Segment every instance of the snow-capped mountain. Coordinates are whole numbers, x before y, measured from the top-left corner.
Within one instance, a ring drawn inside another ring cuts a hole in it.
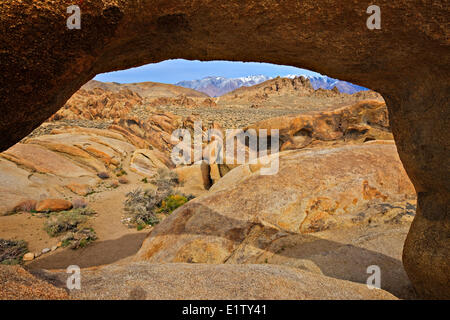
[[[193,89],[207,94],[213,97],[221,96],[226,93],[230,92],[243,86],[252,86],[274,78],[263,75],[257,75],[255,76],[249,76],[237,78],[213,77],[206,77],[200,80],[182,81],[175,84],[179,86]],[[366,88],[343,81],[320,75],[318,76],[296,75],[288,75],[282,77],[287,78],[293,78],[303,76],[309,79],[313,88],[317,90],[319,88],[331,90],[334,86],[338,88],[340,92],[345,93],[352,94],[359,91],[366,90]]]
[[[309,79],[314,89],[316,90],[320,88],[330,90],[334,88],[332,87],[337,87],[341,93],[352,94],[361,91],[367,90],[367,88],[360,86],[344,81],[331,78],[327,76],[320,75],[318,76],[296,75],[287,75],[286,78],[293,78],[297,77],[302,76]]]
[[[257,75],[255,76],[249,76],[237,78],[211,77],[206,77],[200,80],[184,81],[179,82],[174,85],[176,85],[184,87],[193,89],[207,94],[213,97],[221,96],[226,93],[230,92],[243,86],[252,86],[263,82],[271,79],[272,78],[262,75]]]

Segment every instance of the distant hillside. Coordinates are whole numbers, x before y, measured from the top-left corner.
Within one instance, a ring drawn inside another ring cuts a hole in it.
[[[337,86],[333,86],[333,89],[314,88],[310,79],[300,76],[301,77],[283,78],[278,77],[250,87],[241,87],[216,99],[218,106],[246,106],[259,108],[264,107],[301,109],[305,111],[312,110],[317,110],[332,109],[359,101],[364,100],[377,100],[381,101],[384,99],[377,93],[370,90],[359,91],[353,94],[341,93]]]
[[[212,97],[218,97],[242,87],[250,87],[274,78],[261,75],[251,76],[238,78],[208,77],[199,80],[183,81],[176,83],[177,86],[193,89],[207,94]],[[317,90],[318,88],[329,90],[333,89],[334,86],[342,93],[352,94],[360,91],[367,90],[366,88],[343,81],[334,79],[326,76],[303,76],[309,79],[313,88]],[[300,75],[289,75],[282,77],[292,79]]]
[[[82,87],[82,89],[89,90],[96,88],[100,88],[104,90],[108,90],[113,92],[117,92],[123,89],[127,89],[138,94],[143,98],[160,98],[164,97],[169,98],[173,98],[177,97],[181,95],[188,97],[202,98],[206,98],[210,97],[207,94],[191,89],[170,84],[168,84],[153,82],[131,83],[123,84],[112,82],[102,82],[94,80],[91,80]]]

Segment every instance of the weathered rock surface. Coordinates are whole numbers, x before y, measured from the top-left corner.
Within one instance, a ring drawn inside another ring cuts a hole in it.
[[[450,271],[448,233],[450,229],[449,196],[450,192],[448,159],[450,138],[448,108],[450,49],[447,24],[450,9],[445,1],[436,1],[433,5],[420,1],[401,0],[397,1],[380,0],[376,4],[382,8],[382,29],[372,31],[365,26],[367,3],[353,2],[343,6],[340,1],[306,0],[301,2],[257,1],[230,2],[222,3],[203,1],[170,2],[158,0],[116,2],[107,0],[83,2],[83,28],[79,30],[67,30],[66,25],[68,1],[41,0],[30,2],[3,2],[0,6],[0,30],[2,47],[0,95],[2,117],[0,121],[0,151],[11,147],[59,109],[76,90],[98,73],[128,68],[175,57],[188,59],[258,61],[308,68],[336,78],[356,83],[380,92],[385,99],[389,110],[391,125],[401,159],[418,193],[419,202],[418,213],[405,246],[405,266],[418,291],[425,297],[450,297],[449,283]]]
[[[308,78],[301,76],[292,79],[278,77],[250,87],[242,87],[224,95],[217,99],[220,106],[229,105],[237,105],[260,108],[270,106],[277,108],[282,107],[294,107],[305,111],[329,109],[348,104],[351,104],[364,99],[375,99],[383,102],[381,95],[372,91],[362,91],[352,95],[341,93],[335,87],[333,90],[317,89],[315,91]]]
[[[152,150],[143,149],[135,150],[131,157],[130,164],[130,170],[131,170],[141,175],[152,178],[156,176],[158,172],[158,169],[167,169],[167,166],[158,158],[158,154]]]
[[[173,264],[151,264],[144,262],[138,262],[83,270],[83,285],[81,290],[73,290],[70,294],[71,299],[136,299],[140,300],[165,299],[177,299],[200,300],[223,299],[227,300],[242,299],[259,300],[270,299],[396,299],[393,295],[383,290],[369,290],[366,285],[331,278],[324,276],[280,266],[250,265],[226,265],[186,264],[181,263]],[[63,283],[68,276],[64,273],[57,274],[46,272],[38,276]]]
[[[93,90],[87,91],[82,89],[76,92],[59,111],[50,118],[49,121],[54,121],[63,119],[70,120],[80,119],[99,120],[122,118],[126,117],[135,105],[142,103],[142,98],[137,94],[127,89],[116,92],[105,90],[98,88],[94,88]]]
[[[181,96],[185,96],[191,98],[208,98],[208,95],[198,91],[170,84],[151,82],[129,83],[119,84],[121,83],[103,82],[92,80],[82,86],[82,90],[94,90],[97,88],[113,92],[130,91],[145,99],[161,98],[159,97],[168,98],[173,98]]]
[[[22,268],[18,266],[6,266],[0,265],[0,300],[57,300],[68,299],[69,297],[65,290],[54,286],[33,276]]]
[[[163,152],[169,152],[175,143],[171,141],[171,136],[172,132],[183,124],[183,119],[170,113],[152,113],[149,117],[142,119],[136,117],[132,117],[121,119],[117,118],[115,122],[117,125],[110,127],[114,130],[118,129],[122,134],[124,130],[133,136],[146,142],[147,146],[150,145]],[[117,128],[119,125],[121,129]],[[142,146],[143,149],[146,146]]]
[[[30,202],[48,199],[65,199],[74,195],[85,196],[94,191],[102,181],[97,175],[104,172],[109,176],[115,176],[116,172],[126,169],[131,171],[139,167],[138,162],[135,155],[143,153],[151,156],[152,161],[157,163],[155,170],[160,167],[166,168],[170,161],[167,155],[157,150],[140,150],[127,135],[114,130],[76,127],[68,127],[53,130],[48,134],[26,139],[20,143],[0,154],[0,214],[14,212],[34,210]],[[46,207],[41,209],[45,211],[49,209],[53,210],[57,208]],[[145,171],[139,173],[145,176]],[[144,160],[151,161],[143,156]]]
[[[370,264],[371,259],[383,266],[387,273],[385,287],[402,296],[410,296],[410,287],[400,262],[402,239],[395,239],[385,235],[398,232],[404,240],[410,221],[406,216],[406,200],[414,201],[415,195],[414,190],[400,162],[394,144],[365,144],[332,149],[287,151],[280,154],[279,172],[272,176],[261,175],[257,165],[243,165],[235,168],[213,185],[208,193],[191,201],[175,211],[151,232],[135,258],[151,262],[232,263],[271,263],[288,265],[353,281],[363,282],[368,278],[365,270]],[[376,241],[388,251],[389,242],[397,244],[394,256],[397,263],[391,258],[384,258],[385,253],[374,254],[366,250],[359,239],[366,236]],[[394,231],[392,227],[375,231],[368,228],[349,238],[336,238],[336,234],[347,234],[350,228],[373,226],[378,220],[381,225],[388,223],[399,223],[406,219],[402,232]]]
[[[28,170],[46,174],[52,174],[70,178],[80,177],[89,174],[89,171],[81,167],[62,156],[37,145],[29,144],[17,144],[2,154],[3,157],[23,167],[26,167]]]
[[[371,100],[373,101],[365,101],[331,111],[315,112],[308,114],[296,115],[270,119],[254,124],[246,129],[255,129],[257,135],[260,129],[267,129],[268,134],[273,129],[278,129],[280,136],[280,146],[281,150],[299,149],[309,147],[332,145],[347,143],[360,143],[372,140],[386,140],[393,139],[389,125],[388,115],[385,103]]]
[[[200,162],[202,163],[179,167],[174,170],[177,175],[178,175],[178,179],[184,191],[190,194],[197,195],[209,189],[211,185],[210,170],[210,166],[204,161]]]

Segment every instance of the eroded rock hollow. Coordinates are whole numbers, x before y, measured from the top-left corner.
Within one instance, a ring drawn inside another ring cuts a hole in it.
[[[450,13],[447,1],[378,0],[377,4],[381,9],[381,30],[369,30],[366,25],[368,2],[344,3],[340,1],[316,0],[291,1],[269,0],[212,1],[132,0],[75,1],[71,0],[7,0],[0,3],[0,152],[19,141],[53,114],[86,82],[99,73],[128,68],[172,58],[211,60],[232,60],[268,62],[306,68],[368,87],[381,93],[387,102],[391,124],[401,160],[418,193],[418,212],[404,247],[404,266],[418,293],[425,297],[450,298],[450,218],[449,207],[450,179],[449,149],[450,133],[448,91],[449,93],[450,55],[448,18]],[[66,28],[67,7],[75,4],[81,7],[81,30]]]

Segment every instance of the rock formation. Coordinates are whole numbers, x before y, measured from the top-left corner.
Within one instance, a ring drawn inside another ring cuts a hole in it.
[[[73,290],[70,294],[73,299],[123,299],[143,300],[162,299],[215,300],[254,299],[258,300],[271,299],[311,299],[335,299],[394,300],[395,296],[383,290],[369,290],[366,285],[345,281],[290,268],[281,266],[243,265],[173,264],[151,264],[144,262],[121,265],[114,265],[83,270],[83,290]],[[64,282],[68,275],[64,273],[53,274],[40,274],[45,279],[48,275],[54,282],[56,277],[60,282]]]
[[[383,101],[381,95],[373,91],[362,91],[351,95],[342,93],[335,87],[331,90],[321,89],[314,89],[309,79],[301,76],[293,78],[282,78],[278,77],[250,87],[242,87],[222,96],[218,100],[221,106],[228,105],[243,105],[255,107],[269,106],[283,108],[289,107],[304,111],[321,109],[319,110],[335,108],[341,106],[355,103],[358,101],[370,99]]]
[[[364,101],[353,105],[344,107],[334,110],[274,118],[259,122],[246,128],[246,130],[255,128],[257,135],[260,129],[266,129],[268,133],[273,129],[278,129],[280,137],[280,150],[299,149],[307,147],[319,146],[323,147],[328,144],[349,143],[360,143],[372,140],[392,140],[386,106],[384,103],[376,101]]]
[[[102,181],[97,175],[108,171],[110,176],[114,176],[123,169],[134,171],[143,176],[151,176],[150,170],[155,174],[158,167],[173,167],[168,156],[155,147],[154,150],[140,150],[140,141],[129,137],[129,132],[124,130],[128,134],[123,134],[116,130],[110,130],[91,128],[69,127],[52,130],[50,133],[26,139],[0,154],[0,215],[32,206],[32,201],[65,198],[77,195],[86,195],[97,187]],[[35,204],[37,211],[45,210],[49,207],[67,209],[67,204],[59,202],[49,202]],[[146,143],[147,148],[152,148],[150,144]],[[140,156],[143,152],[148,157]]]
[[[408,296],[408,282],[402,268],[393,264],[392,258],[386,259],[379,253],[377,257],[350,249],[345,244],[333,245],[318,241],[324,239],[341,243],[349,243],[364,247],[363,238],[376,239],[379,247],[384,246],[387,253],[388,234],[396,233],[404,239],[407,230],[381,230],[385,224],[398,224],[405,219],[412,219],[407,213],[405,201],[415,201],[414,190],[400,162],[394,144],[369,143],[330,149],[285,151],[280,154],[279,172],[272,176],[261,175],[259,165],[242,165],[229,172],[210,188],[209,192],[189,202],[174,212],[151,232],[136,256],[136,260],[146,260],[153,263],[186,262],[195,263],[261,263],[284,264],[317,273],[364,283],[366,279],[365,268],[372,263],[382,265],[386,288],[398,296]],[[367,225],[371,226],[356,236],[354,230]],[[400,259],[402,246],[396,246],[395,256]],[[381,228],[374,230],[377,221]],[[348,266],[344,261],[352,261]],[[403,243],[397,240],[392,243]]]
[[[382,94],[388,106],[390,122],[398,148],[399,155],[418,194],[418,212],[405,245],[404,258],[405,267],[418,292],[424,297],[449,298],[450,250],[448,235],[450,229],[448,143],[450,139],[448,105],[450,62],[448,28],[449,7],[445,1],[436,1],[431,5],[422,1],[378,1],[382,14],[382,26],[380,30],[371,30],[366,27],[367,3],[360,2],[343,5],[340,1],[313,0],[281,2],[277,0],[229,2],[145,0],[141,1],[85,0],[81,6],[83,17],[81,30],[66,29],[67,7],[74,3],[67,0],[39,0],[31,2],[6,1],[0,4],[1,58],[0,100],[2,117],[0,121],[0,149],[5,150],[19,141],[63,106],[73,93],[96,74],[174,58],[210,60],[234,60],[267,62],[303,67],[376,90]]]
[[[89,91],[82,89],[76,92],[58,112],[49,119],[49,121],[62,120],[60,119],[73,120],[79,119],[96,120],[102,119],[102,120],[122,118],[128,115],[134,105],[142,102],[142,98],[132,91],[125,89],[117,93],[98,88]]]

